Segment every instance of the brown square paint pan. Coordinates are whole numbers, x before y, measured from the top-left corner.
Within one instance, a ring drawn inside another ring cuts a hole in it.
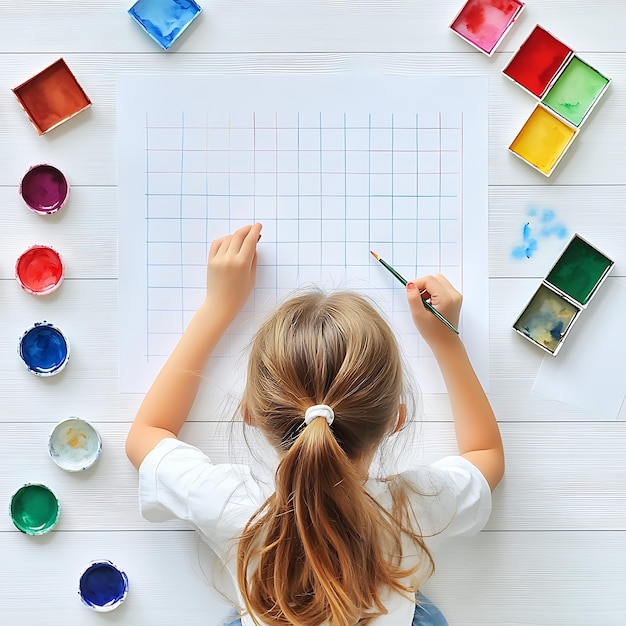
[[[91,101],[76,79],[65,61],[61,58],[17,87],[12,90],[40,135],[46,133],[92,105]]]

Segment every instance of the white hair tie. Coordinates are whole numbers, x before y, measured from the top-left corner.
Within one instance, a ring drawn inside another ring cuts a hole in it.
[[[314,419],[318,417],[324,417],[329,426],[333,423],[334,419],[334,413],[331,407],[327,405],[323,404],[318,404],[320,405],[315,405],[308,408],[305,413],[304,422],[305,426],[309,424]]]

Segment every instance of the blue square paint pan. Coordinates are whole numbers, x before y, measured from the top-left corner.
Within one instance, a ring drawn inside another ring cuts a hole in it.
[[[198,15],[202,12],[202,8],[193,0],[139,0],[127,11],[131,16],[153,40],[157,42],[162,49],[167,50],[171,46]]]

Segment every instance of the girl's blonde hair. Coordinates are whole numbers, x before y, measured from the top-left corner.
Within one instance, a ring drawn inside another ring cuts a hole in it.
[[[395,336],[383,318],[367,300],[352,292],[323,293],[314,291],[288,300],[263,324],[253,341],[242,405],[254,426],[258,427],[281,456],[275,478],[275,491],[247,523],[238,546],[238,582],[249,614],[271,626],[316,626],[323,623],[338,626],[365,624],[386,611],[380,594],[390,588],[406,594],[412,591],[406,579],[419,568],[402,566],[403,538],[408,537],[432,569],[432,560],[421,536],[413,530],[405,491],[391,489],[394,505],[389,513],[364,489],[368,462],[383,439],[395,430],[403,391],[403,368]],[[329,404],[336,416],[331,426],[322,417],[303,427],[305,409],[317,404]]]

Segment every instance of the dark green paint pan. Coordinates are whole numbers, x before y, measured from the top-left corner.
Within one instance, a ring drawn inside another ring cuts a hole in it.
[[[546,282],[554,286],[584,307],[587,305],[614,265],[614,262],[576,233],[546,277]]]

